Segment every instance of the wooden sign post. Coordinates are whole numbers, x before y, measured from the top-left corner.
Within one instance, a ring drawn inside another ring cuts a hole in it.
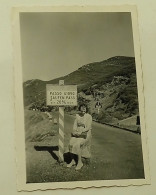
[[[47,84],[46,87],[46,95],[47,105],[50,106],[59,106],[59,144],[58,142],[59,148],[59,156],[61,161],[64,161],[64,156],[63,158],[64,150],[64,107],[67,106],[77,106],[77,86],[75,85],[64,85],[64,80],[60,80],[58,85]]]

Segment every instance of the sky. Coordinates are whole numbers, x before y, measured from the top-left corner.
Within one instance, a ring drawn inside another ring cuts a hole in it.
[[[66,12],[66,13],[39,12],[33,13],[26,13],[21,13],[20,16],[21,49],[22,57],[22,61],[23,81],[34,79],[46,80],[46,81],[66,75],[76,70],[83,65],[94,62],[102,61],[114,56],[130,56],[134,57],[133,38],[131,19],[131,13],[120,13],[110,12],[96,13],[98,12],[87,13],[83,12],[79,13]]]

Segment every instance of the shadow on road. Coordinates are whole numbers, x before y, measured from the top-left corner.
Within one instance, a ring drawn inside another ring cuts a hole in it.
[[[59,156],[54,152],[59,151],[59,147],[57,146],[34,146],[34,149],[37,151],[48,151],[53,158],[57,161],[60,162]],[[72,158],[71,159],[71,155],[70,152],[65,153],[63,154],[64,158],[64,162],[68,163],[67,164],[71,162]],[[77,159],[78,160],[76,155],[73,155],[72,157],[74,158],[77,163]]]
[[[35,150],[38,151],[48,151],[51,155],[56,161],[59,161],[59,157],[56,155],[54,151],[58,151],[59,150],[58,146],[34,146]]]
[[[48,151],[53,158],[59,163],[60,163],[60,159],[59,156],[54,152],[59,151],[59,147],[57,146],[34,146],[34,149],[37,151]],[[71,161],[73,157],[77,165],[78,159],[77,155],[73,154],[72,153],[72,157],[70,152],[69,152],[67,152],[63,154],[64,158],[64,162],[68,164],[71,162]],[[85,161],[86,164],[89,164],[90,163],[90,159],[86,159],[84,158],[81,160]]]

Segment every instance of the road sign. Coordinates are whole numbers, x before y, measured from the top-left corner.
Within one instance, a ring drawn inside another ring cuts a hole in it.
[[[96,102],[95,107],[96,108],[98,109],[98,115],[100,111],[100,108],[102,108],[102,106],[100,102]]]
[[[75,85],[57,85],[47,84],[46,89],[47,105],[56,106],[77,106],[77,86]]]
[[[64,85],[64,80],[60,80],[58,85],[47,84],[46,87],[46,97],[47,105],[52,106],[59,106],[59,153],[60,161],[64,161],[64,155],[63,157],[64,151],[64,106],[77,106],[77,86],[75,85]]]

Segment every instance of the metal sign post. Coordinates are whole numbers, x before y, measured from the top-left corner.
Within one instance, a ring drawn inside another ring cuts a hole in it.
[[[59,148],[59,155],[60,161],[64,161],[64,155],[63,157],[64,151],[64,107],[67,106],[77,106],[77,86],[75,85],[64,85],[64,80],[60,80],[58,85],[47,84],[46,87],[46,97],[47,105],[52,106],[59,106],[59,144],[58,142]]]
[[[64,151],[64,107],[59,107],[59,153],[60,161],[64,161],[64,155],[63,157]]]
[[[64,107],[60,107],[59,105],[59,153],[60,161],[64,161],[64,155],[63,157],[64,151]],[[59,85],[62,86],[64,85],[64,80],[59,80]]]

